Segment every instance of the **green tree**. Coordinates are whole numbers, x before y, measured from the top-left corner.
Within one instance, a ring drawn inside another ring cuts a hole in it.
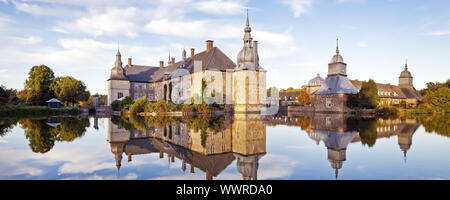
[[[55,78],[50,86],[50,88],[58,99],[64,103],[64,105],[69,105],[69,104],[73,105],[78,103],[80,101],[86,101],[89,99],[90,95],[89,91],[86,90],[86,87],[83,82],[74,78],[70,76],[65,76],[67,77],[59,77]]]
[[[376,84],[372,79],[368,79],[370,80],[366,82],[367,81],[362,82],[361,88],[358,94],[358,101],[359,107],[371,109],[376,107],[378,104],[378,96],[377,94],[378,92]]]
[[[16,90],[12,89],[7,89],[2,85],[0,85],[0,105],[11,104],[9,103],[15,104],[19,103],[19,99],[17,95],[18,94]]]
[[[366,144],[370,147],[371,147],[376,143],[377,135],[377,129],[376,131],[377,125],[377,121],[374,119],[362,119],[358,121],[358,131],[361,139],[361,143],[364,145],[366,145]]]
[[[33,66],[29,72],[29,76],[25,83],[25,88],[24,88],[26,96],[25,95],[25,100],[27,104],[36,105],[44,105],[47,100],[51,99],[54,95],[50,88],[54,78],[54,72],[48,67],[44,65],[38,66]]]
[[[124,109],[128,109],[130,105],[131,105],[135,102],[133,100],[130,96],[126,96],[123,100],[121,100],[119,104],[119,108],[120,110]]]
[[[46,124],[46,120],[25,120],[20,122],[21,126],[24,128],[25,132],[25,136],[29,141],[29,145],[32,151],[36,153],[45,153],[49,151],[53,148],[55,141],[55,140],[54,136],[50,133],[51,128],[50,126]]]
[[[425,95],[423,97],[423,101],[425,105],[426,106],[433,109],[433,110],[437,110],[443,112],[450,112],[450,88],[446,87],[442,87],[434,91],[432,90],[427,91]]]
[[[130,115],[135,115],[137,114],[145,111],[145,107],[147,103],[147,101],[146,97],[142,97],[138,99],[131,105],[130,106],[130,110],[129,108]]]

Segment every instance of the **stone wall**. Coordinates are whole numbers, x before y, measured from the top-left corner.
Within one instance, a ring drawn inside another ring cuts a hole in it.
[[[351,110],[347,107],[346,102],[347,104],[348,95],[344,94],[328,94],[326,95],[314,95],[312,102],[312,106],[314,107],[314,111],[316,112],[331,113],[347,113]]]
[[[110,104],[115,100],[119,99],[118,94],[120,93],[118,92],[122,93],[123,97],[130,96],[130,82],[126,80],[108,80],[108,105],[112,105]]]

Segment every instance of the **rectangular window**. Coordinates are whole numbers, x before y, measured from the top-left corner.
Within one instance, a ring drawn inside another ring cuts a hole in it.
[[[214,145],[211,145],[210,153],[214,153]]]
[[[225,152],[226,150],[226,144],[222,144],[222,152]]]
[[[118,96],[117,94],[118,98],[119,99],[123,97],[123,93],[122,92],[118,92]]]
[[[146,85],[144,83],[142,86],[143,91],[144,90],[146,90]]]

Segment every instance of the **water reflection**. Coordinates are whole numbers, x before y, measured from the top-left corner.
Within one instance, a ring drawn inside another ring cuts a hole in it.
[[[233,116],[228,115],[215,117],[202,116],[189,119],[178,119],[166,117],[161,118],[153,117],[131,117],[128,122],[126,119],[112,119],[108,126],[108,140],[111,146],[111,151],[115,157],[117,170],[120,170],[122,159],[122,153],[128,157],[130,163],[133,155],[159,153],[159,158],[163,159],[166,154],[169,164],[175,162],[175,158],[181,160],[182,164],[181,170],[186,171],[186,165],[190,165],[190,173],[195,173],[195,167],[206,173],[206,180],[210,180],[217,176],[235,160],[237,161],[237,168],[245,180],[257,180],[258,161],[266,152],[266,127],[260,115],[253,115],[237,114]]]
[[[139,117],[135,116],[128,118],[114,117],[106,120],[107,127],[98,127],[98,117],[109,117],[105,116],[94,117],[92,127],[97,130],[105,131],[111,153],[103,154],[115,160],[115,166],[119,171],[124,159],[133,162],[133,156],[154,154],[161,159],[166,159],[169,166],[178,160],[181,165],[179,170],[188,174],[199,174],[207,180],[215,179],[229,167],[238,172],[241,179],[250,180],[258,180],[258,171],[262,160],[271,156],[266,155],[266,132],[267,127],[273,127],[280,141],[291,140],[288,136],[283,136],[282,126],[288,126],[290,130],[297,130],[298,134],[306,136],[318,145],[316,151],[326,150],[327,157],[321,156],[316,156],[317,160],[328,161],[326,168],[334,170],[334,178],[338,179],[343,167],[351,161],[361,159],[353,154],[346,154],[353,149],[359,149],[349,144],[360,144],[365,148],[374,148],[377,144],[378,139],[383,138],[397,137],[394,151],[401,151],[404,157],[401,161],[406,162],[407,153],[412,148],[414,135],[422,123],[426,132],[431,132],[445,137],[449,137],[449,117],[445,116],[400,118],[388,119],[368,117],[362,118],[357,118],[345,115],[327,114],[317,114],[303,117],[282,115],[268,116],[262,116],[254,114],[237,114],[218,116],[185,116],[181,118],[165,117]],[[57,142],[71,142],[83,136],[91,125],[88,116],[72,117],[52,117],[41,119],[0,119],[0,139],[6,136],[16,125],[22,129],[27,143],[32,152],[42,154],[50,152]],[[273,154],[272,150],[284,153],[283,147],[276,147],[267,153]],[[105,145],[104,141],[94,143],[98,145]],[[290,158],[295,160],[300,158],[295,156]],[[114,163],[108,163],[112,168]],[[8,147],[6,143],[2,147]],[[74,146],[69,148],[78,148]]]

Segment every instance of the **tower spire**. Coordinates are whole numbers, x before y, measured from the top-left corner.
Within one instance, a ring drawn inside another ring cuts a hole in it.
[[[338,56],[339,52],[338,39],[337,37],[336,42],[336,53]]]
[[[407,69],[407,60],[406,58],[405,65],[405,72]]]
[[[247,15],[246,22],[246,27],[249,27],[249,21],[248,12],[248,8],[246,9],[247,13],[246,11]]]

